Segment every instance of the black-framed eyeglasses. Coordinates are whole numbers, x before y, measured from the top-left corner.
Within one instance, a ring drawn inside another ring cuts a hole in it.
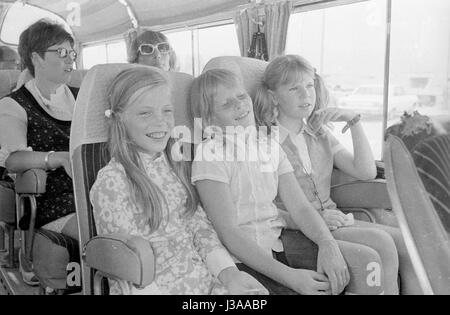
[[[65,48],[59,48],[57,49],[49,49],[45,51],[48,52],[56,52],[60,58],[66,58],[68,55],[74,61],[76,60],[78,55],[76,51],[74,50],[69,50]]]
[[[161,42],[156,45],[150,44],[141,44],[138,49],[139,52],[143,55],[153,55],[157,49],[160,53],[162,53],[166,54],[170,52],[171,48],[170,44],[166,42]]]

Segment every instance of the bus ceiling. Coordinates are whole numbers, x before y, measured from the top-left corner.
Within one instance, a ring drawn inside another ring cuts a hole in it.
[[[54,14],[53,19],[62,19],[66,22],[79,42],[84,43],[96,42],[108,38],[119,37],[131,28],[141,26],[148,27],[180,23],[226,12],[232,12],[237,7],[245,5],[252,1],[246,0],[210,0],[206,1],[190,0],[100,0],[14,0],[0,0],[0,26],[7,27],[8,16],[15,7],[17,11],[26,7],[33,10],[40,8]],[[0,36],[0,40],[6,44],[17,45],[18,37],[13,43],[3,39],[5,36]],[[34,22],[19,16],[27,24]],[[17,25],[13,27],[18,30]]]

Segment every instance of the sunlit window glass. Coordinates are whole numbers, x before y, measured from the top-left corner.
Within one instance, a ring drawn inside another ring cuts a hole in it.
[[[438,128],[442,128],[448,132],[450,128],[450,101],[449,97],[450,89],[450,0],[397,0],[392,2],[392,37],[390,67],[392,89],[390,95],[389,105],[392,112],[388,124],[392,125],[400,121],[399,117],[404,110],[415,110],[424,115],[428,115],[434,122]]]
[[[105,44],[100,44],[102,45],[88,46],[83,48],[83,68],[85,69],[89,69],[95,65],[99,64],[103,64],[107,63],[107,59],[106,46]]]
[[[106,50],[107,48],[107,63],[126,63],[127,61],[127,57],[126,46],[124,41],[120,41],[120,42],[111,43],[107,45]]]
[[[166,33],[165,34],[168,38],[171,45],[176,54],[178,62],[179,67],[179,71],[184,73],[193,74],[192,59],[192,31],[182,31]]]
[[[209,60],[218,56],[239,56],[240,54],[236,31],[234,24],[227,24],[229,25],[218,26],[200,29],[198,30],[199,42],[199,69],[201,71]]]

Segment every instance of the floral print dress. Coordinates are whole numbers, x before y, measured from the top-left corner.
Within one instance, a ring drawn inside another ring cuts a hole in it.
[[[90,193],[98,234],[105,234],[119,233],[142,237],[150,242],[155,255],[156,273],[154,282],[152,286],[157,288],[157,292],[161,294],[213,294],[226,293],[218,283],[215,276],[222,270],[231,266],[235,266],[231,257],[220,242],[217,235],[200,206],[194,215],[185,215],[186,207],[187,193],[180,180],[172,170],[164,153],[155,159],[145,154],[140,155],[148,175],[161,191],[164,210],[162,223],[156,231],[152,232],[142,209],[134,202],[130,184],[122,165],[113,159],[99,173]],[[111,294],[122,294],[119,284],[114,281],[110,281]]]

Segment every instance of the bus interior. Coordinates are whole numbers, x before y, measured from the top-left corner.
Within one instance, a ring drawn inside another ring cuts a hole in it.
[[[331,196],[339,208],[361,220],[400,227],[422,290],[423,294],[450,294],[450,202],[450,165],[450,151],[439,159],[447,173],[443,184],[447,193],[438,211],[435,198],[421,175],[409,146],[422,131],[433,129],[433,135],[449,136],[450,126],[450,0],[207,0],[0,0],[0,44],[17,51],[20,34],[33,23],[44,18],[60,24],[75,38],[75,50],[78,54],[69,85],[80,88],[83,95],[93,87],[99,88],[126,66],[129,32],[150,29],[165,34],[177,56],[177,74],[170,74],[177,87],[175,118],[176,123],[190,125],[185,110],[190,82],[207,69],[223,68],[235,71],[247,79],[246,86],[250,95],[254,94],[254,84],[262,72],[269,61],[279,54],[301,55],[311,62],[324,79],[330,95],[329,106],[359,111],[363,118],[363,127],[377,163],[377,178],[369,181],[357,181],[337,171],[333,175]],[[2,178],[0,189],[0,294],[11,295],[64,294],[108,294],[105,278],[125,279],[140,288],[148,285],[154,275],[151,268],[153,256],[142,242],[129,237],[96,235],[89,203],[89,190],[102,159],[88,152],[100,152],[104,136],[88,140],[90,111],[77,102],[72,126],[70,146],[79,237],[79,241],[62,239],[34,228],[32,223],[26,231],[17,225],[25,211],[36,214],[36,198],[46,190],[46,171],[39,169],[31,169],[15,176],[14,180]],[[48,269],[48,278],[40,277],[38,287],[24,284],[19,268],[18,257],[19,250],[38,267],[33,255],[48,239],[59,245],[47,250],[62,259],[54,265],[41,267],[60,269],[56,275]],[[16,88],[23,69],[0,70],[0,98],[7,96]],[[345,123],[334,123],[333,134],[343,146],[353,151],[351,133],[341,133]],[[103,258],[119,259],[112,263]]]

